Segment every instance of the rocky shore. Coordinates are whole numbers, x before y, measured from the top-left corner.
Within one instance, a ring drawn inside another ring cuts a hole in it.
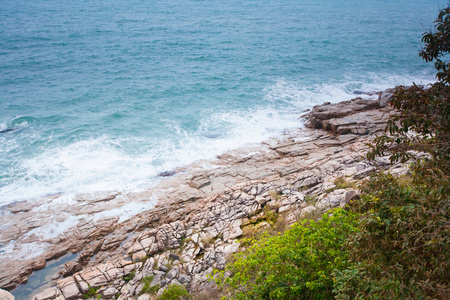
[[[48,199],[38,203],[18,203],[1,208],[0,224],[5,224],[0,235],[0,242],[15,240],[17,249],[24,245],[44,245],[36,256],[12,260],[6,255],[0,256],[0,288],[11,290],[18,284],[25,283],[32,272],[44,268],[47,262],[70,253],[77,253],[76,259],[66,263],[53,277],[53,285],[32,297],[37,300],[52,299],[78,299],[87,294],[105,299],[151,299],[173,284],[185,285],[191,293],[211,299],[215,294],[215,284],[207,279],[214,269],[223,269],[231,255],[240,249],[241,237],[247,237],[264,230],[271,230],[294,223],[299,218],[312,217],[334,207],[343,206],[358,194],[355,183],[368,176],[376,167],[364,158],[368,142],[378,133],[383,131],[388,118],[394,112],[388,105],[392,89],[380,94],[378,101],[359,98],[335,104],[324,103],[303,116],[307,128],[286,131],[282,136],[264,142],[260,145],[228,151],[213,161],[203,161],[163,175],[172,175],[145,192],[125,195],[115,192],[80,196],[77,202],[65,205],[64,215],[86,216],[115,208],[120,209],[130,202],[148,206],[143,211],[123,221],[117,216],[107,216],[94,220],[79,218],[75,226],[44,240],[36,234],[29,234],[32,230],[50,224],[52,211],[40,209],[49,203]],[[402,165],[390,165],[386,158],[381,158],[376,163],[397,173],[406,172]],[[49,219],[41,218],[35,222],[37,213],[49,215]],[[65,222],[65,217],[61,216],[56,221]]]

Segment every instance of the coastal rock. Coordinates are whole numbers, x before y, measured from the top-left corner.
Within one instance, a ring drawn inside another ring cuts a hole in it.
[[[366,100],[361,98],[356,98],[351,100],[332,104],[328,102],[321,105],[314,106],[311,112],[310,112],[304,116],[309,120],[308,126],[318,129],[328,129],[321,126],[323,124],[317,121],[323,120],[327,120],[339,118],[343,118],[349,115],[353,114],[357,112],[370,110],[380,107],[377,101],[370,100]]]
[[[193,177],[191,181],[189,182],[189,186],[193,187],[194,188],[199,189],[210,184],[211,182],[208,175],[206,174],[201,174]]]
[[[114,298],[114,297],[118,292],[119,291],[115,288],[113,287],[109,287],[111,288],[107,288],[104,292],[103,290],[102,294],[105,299],[110,299]]]
[[[392,97],[396,90],[395,88],[391,88],[393,89],[389,89],[382,92],[379,96],[378,102],[380,107],[387,107],[392,99]]]
[[[345,134],[366,135],[383,130],[391,111],[384,103],[388,100],[391,94],[387,91],[382,93],[383,97],[383,108],[380,110],[380,101],[368,100],[358,98],[334,104],[325,104],[313,107],[312,111],[302,117],[307,121],[305,126],[312,128],[328,130],[340,135]]]
[[[4,290],[0,289],[0,300],[13,300],[16,298],[13,295],[8,292]]]
[[[341,199],[340,206],[344,208],[351,200],[358,199],[360,195],[360,194],[358,191],[354,190],[349,190],[351,191],[346,191],[344,198]]]
[[[65,299],[69,300],[78,298],[78,297],[82,295],[75,280],[73,277],[69,277],[58,281],[57,284],[58,287]]]
[[[32,300],[43,300],[56,299],[59,295],[60,297],[59,290],[55,288],[47,288],[47,289],[37,295],[32,298]]]

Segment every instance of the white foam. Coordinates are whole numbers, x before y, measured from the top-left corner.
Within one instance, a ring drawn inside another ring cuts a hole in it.
[[[188,134],[179,128],[174,129],[184,138],[178,140],[178,147],[172,144],[168,147],[170,150],[163,165],[164,169],[172,169],[178,166],[188,164],[200,159],[213,159],[219,154],[231,149],[254,143],[258,143],[272,136],[280,134],[285,128],[289,128],[302,126],[301,122],[297,120],[298,115],[294,114],[286,115],[282,115],[277,111],[271,108],[262,108],[249,111],[232,111],[220,113],[213,113],[201,120],[201,124],[197,133],[193,135]],[[214,138],[210,137],[214,134]]]
[[[410,85],[413,83],[426,85],[435,81],[434,77],[424,74],[419,76],[383,74],[369,73],[367,78],[363,81],[353,80],[350,76],[346,82],[329,82],[305,86],[299,82],[288,81],[282,78],[278,79],[275,84],[266,88],[266,100],[275,106],[281,104],[290,105],[302,109],[309,109],[313,106],[327,102],[336,103],[358,97],[375,100],[378,96],[372,96],[364,94],[356,94],[353,92],[358,91],[366,93],[371,93],[381,91],[400,85]]]
[[[129,202],[119,207],[87,215],[71,215],[64,213],[58,213],[58,219],[65,219],[62,221],[58,221],[54,219],[50,220],[44,225],[33,229],[27,232],[25,236],[35,235],[41,240],[45,240],[54,238],[72,228],[78,224],[80,220],[85,219],[89,221],[95,222],[103,218],[110,217],[119,217],[118,223],[126,221],[135,215],[144,211],[154,208],[158,200],[157,196],[152,196],[145,202]],[[33,211],[45,211],[46,208],[50,208],[56,211],[58,210],[53,201],[42,205],[37,208],[33,209]],[[56,203],[63,201],[60,198]],[[63,199],[67,199],[67,197],[62,197]]]
[[[120,186],[124,190],[130,185],[137,181],[148,180],[155,177],[156,171],[152,164],[153,158],[151,154],[145,153],[135,156],[126,154],[123,150],[114,146],[115,142],[105,136],[100,138],[81,141],[65,147],[56,147],[47,149],[39,156],[23,160],[18,167],[21,173],[26,175],[20,180],[16,180],[13,184],[1,187],[0,192],[0,199],[7,199],[6,203],[18,200],[26,200],[62,192],[67,194],[90,193],[98,191],[110,190]]]
[[[29,231],[25,236],[35,235],[43,240],[55,238],[60,234],[75,226],[79,221],[81,217],[75,216],[67,215],[65,220],[60,222],[54,220],[48,223],[41,227],[35,228]]]
[[[40,255],[44,253],[50,246],[46,243],[37,243],[35,242],[22,244],[16,247],[15,242],[11,242],[7,244],[0,247],[0,253],[5,257],[10,257],[14,259],[20,260],[31,259]]]
[[[73,194],[63,194],[53,197],[47,201],[44,201],[38,205],[34,206],[32,210],[34,212],[45,212],[53,210],[58,211],[59,206],[60,207],[64,207],[76,204],[78,203],[75,199],[75,195]]]
[[[112,209],[107,211],[103,211],[98,213],[93,214],[89,219],[93,221],[97,221],[102,218],[107,217],[120,217],[118,221],[120,223],[125,221],[129,219],[135,215],[141,212],[152,209],[157,204],[157,200],[153,199],[149,202],[141,203],[127,203],[121,207]]]

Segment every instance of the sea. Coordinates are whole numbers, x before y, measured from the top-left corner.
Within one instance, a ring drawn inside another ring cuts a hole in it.
[[[432,29],[439,10],[448,6],[448,1],[436,0],[168,0],[163,1],[141,0],[0,0],[0,206],[19,201],[28,201],[50,195],[72,195],[113,190],[124,192],[140,191],[154,185],[159,179],[158,174],[203,159],[212,159],[227,150],[259,142],[282,133],[285,129],[303,127],[298,117],[307,109],[326,101],[336,102],[399,85],[426,84],[435,81],[433,64],[424,62],[418,55],[423,46],[421,39],[423,33]]]

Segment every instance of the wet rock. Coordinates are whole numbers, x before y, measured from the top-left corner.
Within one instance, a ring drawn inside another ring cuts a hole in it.
[[[40,270],[44,268],[45,268],[46,264],[46,260],[44,259],[40,259],[42,260],[38,260],[34,261],[31,265],[31,268],[35,271]]]
[[[158,173],[157,177],[158,176],[163,177],[169,177],[174,175],[177,173],[174,171],[165,171]]]
[[[72,275],[77,272],[82,270],[82,265],[77,261],[69,261],[71,262],[67,262],[64,266],[64,269],[61,270],[61,276],[66,277]]]
[[[27,212],[31,210],[34,206],[28,202],[24,201],[20,201],[22,202],[15,202],[11,204],[4,206],[2,206],[2,210],[5,210],[15,214],[23,212]]]

